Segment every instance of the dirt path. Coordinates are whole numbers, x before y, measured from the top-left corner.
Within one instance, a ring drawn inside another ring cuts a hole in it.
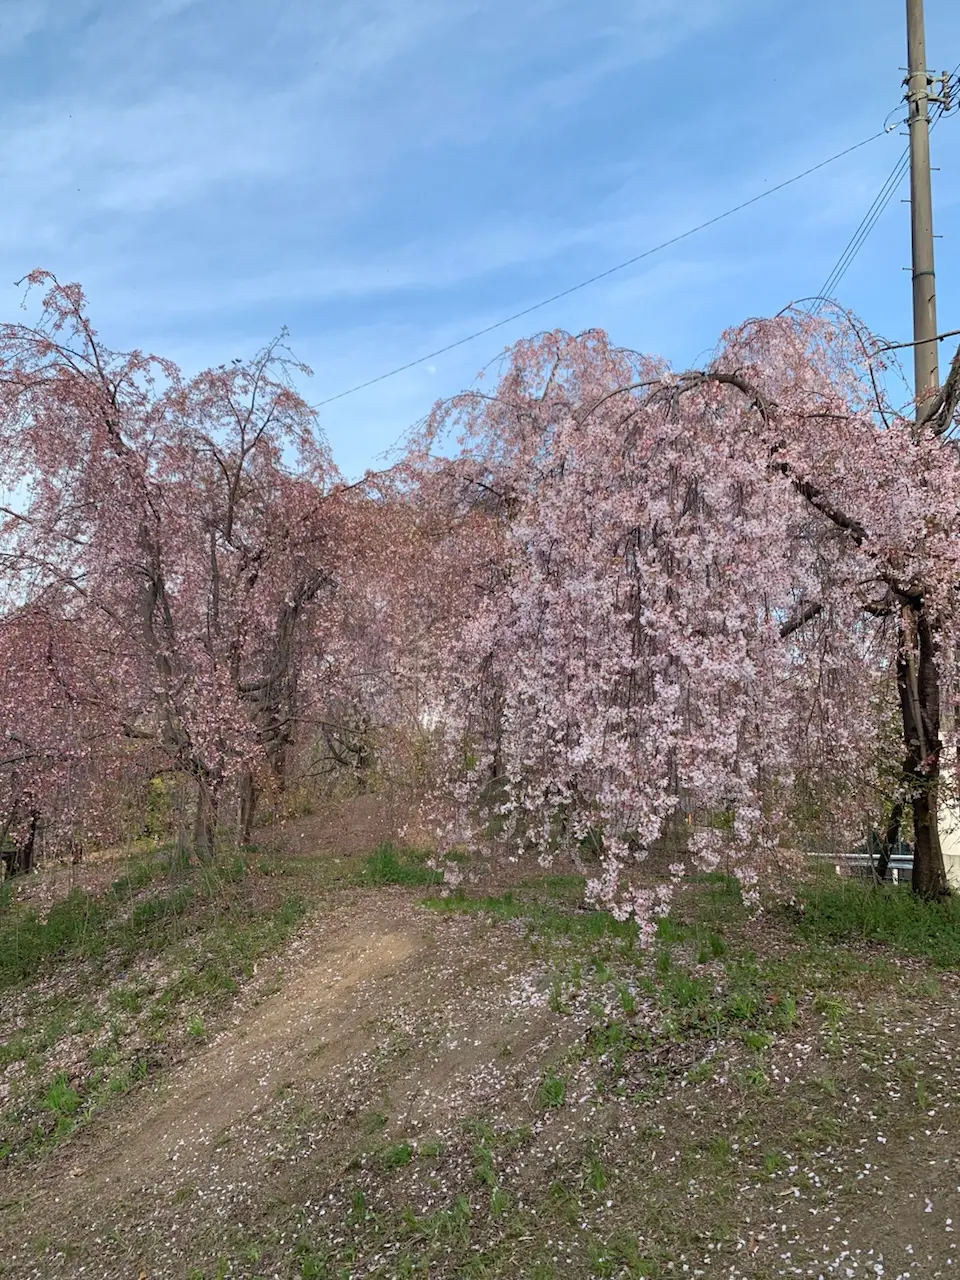
[[[374,1011],[374,984],[380,998],[402,979],[412,958],[423,958],[432,945],[430,935],[410,922],[397,926],[379,904],[367,903],[340,921],[326,921],[312,929],[297,949],[296,969],[282,989],[244,1012],[237,1025],[220,1034],[197,1058],[179,1066],[146,1109],[142,1103],[115,1136],[116,1146],[105,1152],[94,1148],[73,1164],[73,1174],[84,1181],[84,1194],[109,1182],[150,1183],[168,1165],[177,1165],[181,1174],[199,1172],[204,1153],[212,1151],[224,1130],[251,1118],[269,1106],[284,1087],[331,1069],[363,1041],[362,1027]]]
[[[388,1140],[392,1127],[409,1134],[503,1086],[503,1050],[514,1058],[570,1040],[576,1030],[555,1015],[499,1007],[504,992],[530,962],[510,931],[490,931],[478,920],[438,920],[401,889],[360,896],[311,924],[281,958],[285,972],[280,989],[263,995],[276,981],[267,971],[241,997],[239,1014],[203,1051],[173,1069],[153,1091],[136,1090],[113,1114],[38,1167],[13,1176],[1,1193],[2,1276],[188,1277],[197,1235],[231,1233],[279,1199],[299,1163],[308,1155],[319,1178],[332,1181],[354,1154],[371,1113]],[[437,923],[442,924],[443,950],[437,948]]]

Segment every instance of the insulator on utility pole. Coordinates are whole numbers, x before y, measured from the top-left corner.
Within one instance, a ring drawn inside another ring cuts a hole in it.
[[[952,108],[953,80],[951,74],[945,70],[940,78],[942,89],[940,99],[944,114],[948,114]]]

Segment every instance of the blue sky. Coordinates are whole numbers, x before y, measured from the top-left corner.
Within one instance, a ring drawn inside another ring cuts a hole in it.
[[[36,265],[85,285],[100,335],[113,348],[141,347],[174,357],[189,371],[252,353],[286,324],[295,353],[316,371],[303,390],[314,403],[519,310],[735,204],[896,120],[906,44],[901,0],[538,0],[3,0],[0,28],[0,297],[4,319],[17,316],[20,294],[11,283]],[[905,144],[895,131],[825,170],[665,252],[449,354],[324,407],[321,419],[342,468],[355,477],[440,398],[460,390],[511,341],[544,328],[605,328],[616,341],[689,366],[710,349],[724,326],[816,292]],[[895,199],[840,286],[839,298],[890,339],[911,337],[907,207]],[[960,328],[960,116],[941,122],[933,138],[941,329]],[[960,7],[955,0],[927,0],[928,59],[936,69],[960,63]]]

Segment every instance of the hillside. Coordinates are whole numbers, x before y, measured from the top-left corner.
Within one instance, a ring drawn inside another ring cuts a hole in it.
[[[509,882],[487,869],[447,898],[419,855],[376,848],[385,833],[369,805],[363,812],[304,821],[211,881],[194,873],[172,884],[158,854],[140,854],[128,868],[86,867],[89,886],[44,903],[39,875],[27,887],[35,901],[6,901],[0,911],[2,942],[0,1273],[6,1277],[190,1277],[598,1277],[949,1276],[957,1265],[960,1218],[958,915],[949,908],[917,915],[907,894],[808,885],[805,909],[748,915],[733,883],[717,875],[690,885],[651,953],[638,950],[633,928],[582,908],[578,879],[519,869]]]

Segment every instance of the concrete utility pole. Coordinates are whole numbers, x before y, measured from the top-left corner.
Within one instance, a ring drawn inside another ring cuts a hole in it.
[[[918,408],[939,386],[936,302],[928,108],[932,79],[928,74],[926,62],[923,0],[907,0],[908,74],[906,78],[910,152],[913,305],[915,378],[915,392]]]

